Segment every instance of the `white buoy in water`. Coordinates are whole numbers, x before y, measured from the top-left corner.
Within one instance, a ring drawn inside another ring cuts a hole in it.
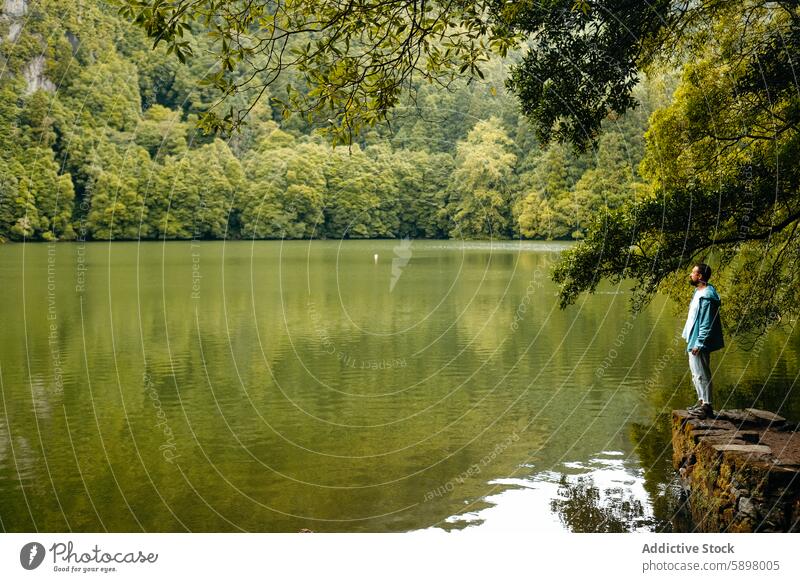
[[[376,265],[378,262],[378,256],[379,256],[376,252],[374,255],[374,261]]]

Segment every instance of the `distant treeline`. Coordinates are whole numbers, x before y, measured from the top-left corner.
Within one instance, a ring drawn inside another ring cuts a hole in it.
[[[641,107],[621,118],[608,121],[596,150],[579,156],[566,146],[540,147],[513,97],[502,90],[507,63],[497,59],[485,68],[485,82],[446,91],[427,84],[418,86],[414,100],[397,107],[388,124],[367,131],[352,148],[331,148],[299,114],[282,120],[266,94],[251,112],[244,130],[231,136],[206,136],[197,130],[197,114],[211,107],[219,97],[201,81],[212,63],[204,61],[201,45],[187,65],[151,46],[139,30],[128,25],[100,0],[75,4],[46,0],[22,4],[24,12],[0,17],[0,56],[5,63],[0,83],[0,240],[252,238],[368,238],[372,237],[459,238],[581,238],[594,217],[636,195],[648,115],[671,98],[670,76],[642,83],[637,90]],[[272,96],[285,97],[287,83],[296,84],[289,73],[271,86]],[[193,44],[202,44],[201,35],[187,38]]]

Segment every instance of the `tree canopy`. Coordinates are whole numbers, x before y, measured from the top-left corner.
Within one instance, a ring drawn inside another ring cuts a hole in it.
[[[516,237],[569,239],[583,237],[589,224],[578,201],[593,209],[602,208],[606,194],[600,187],[588,187],[590,174],[606,185],[622,178],[635,182],[649,113],[670,101],[658,78],[646,79],[635,88],[642,108],[608,121],[596,153],[577,154],[556,144],[552,153],[541,145],[502,82],[520,55],[494,56],[481,65],[481,75],[474,81],[456,76],[448,91],[415,76],[411,94],[401,95],[398,105],[387,112],[387,120],[358,134],[345,154],[317,133],[318,127],[298,115],[287,117],[269,96],[287,97],[289,84],[307,93],[296,70],[286,68],[259,101],[251,103],[247,91],[226,96],[225,103],[235,108],[253,107],[237,132],[200,133],[200,116],[225,94],[216,87],[200,83],[215,66],[214,41],[199,24],[183,36],[194,52],[183,64],[161,44],[154,50],[143,29],[128,22],[104,0],[94,0],[64,7],[56,0],[38,0],[0,18],[0,56],[8,67],[0,82],[3,99],[0,112],[0,240],[118,240],[122,239],[399,237],[496,239]],[[570,178],[552,195],[538,187],[552,160],[562,156],[561,170]],[[547,215],[548,229],[536,228],[540,197],[557,210]],[[626,182],[617,188],[624,198],[633,190]],[[623,167],[606,167],[606,160],[617,160]]]
[[[653,114],[646,136],[646,152],[640,168],[645,182],[634,200],[602,215],[590,230],[585,242],[566,254],[554,273],[560,285],[562,306],[574,302],[580,292],[594,290],[600,279],[634,278],[637,282],[634,308],[644,304],[659,289],[681,298],[688,266],[698,261],[710,262],[716,270],[714,278],[726,291],[724,314],[731,332],[761,332],[775,324],[791,324],[798,313],[800,242],[797,231],[800,209],[798,139],[800,100],[795,70],[800,49],[800,13],[797,2],[745,2],[731,3],[701,2],[672,5],[659,33],[641,46],[640,68],[679,57],[683,74],[671,104]]]
[[[261,2],[250,0],[120,0],[122,14],[142,27],[154,41],[154,47],[162,43],[183,62],[195,53],[186,33],[201,30],[208,36],[217,65],[206,77],[206,83],[219,89],[223,95],[246,94],[249,102],[242,108],[210,108],[201,119],[206,129],[229,129],[239,126],[251,107],[287,68],[297,72],[300,86],[288,85],[285,97],[272,96],[285,113],[304,113],[310,122],[322,122],[321,129],[331,134],[333,143],[351,143],[362,127],[386,119],[388,112],[399,103],[402,93],[414,90],[416,78],[445,87],[462,74],[485,78],[480,66],[493,53],[503,56],[520,38],[491,17],[493,1],[398,1],[372,0],[345,3],[331,0],[285,0]]]

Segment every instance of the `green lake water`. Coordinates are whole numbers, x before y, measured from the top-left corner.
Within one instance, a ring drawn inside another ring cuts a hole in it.
[[[0,528],[4,531],[341,531],[398,532],[431,528],[459,531],[671,531],[688,529],[670,463],[669,412],[695,401],[681,332],[686,310],[658,296],[638,318],[628,315],[629,285],[606,285],[562,312],[547,273],[567,243],[402,241],[184,242],[16,244],[0,245],[0,343]],[[796,385],[799,337],[774,332],[749,352],[733,342],[712,356],[716,408],[758,406],[800,419],[800,399]]]

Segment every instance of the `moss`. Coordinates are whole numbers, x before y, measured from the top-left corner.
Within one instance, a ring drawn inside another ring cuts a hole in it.
[[[679,414],[672,414],[673,467],[683,469],[688,481],[690,511],[697,530],[707,532],[752,532],[761,530],[774,531],[800,531],[800,482],[792,478],[797,474],[776,469],[766,456],[730,451],[721,452],[714,448],[712,439],[703,439],[702,429],[688,422]],[[744,515],[738,511],[738,493],[745,489],[754,501],[757,515]]]

